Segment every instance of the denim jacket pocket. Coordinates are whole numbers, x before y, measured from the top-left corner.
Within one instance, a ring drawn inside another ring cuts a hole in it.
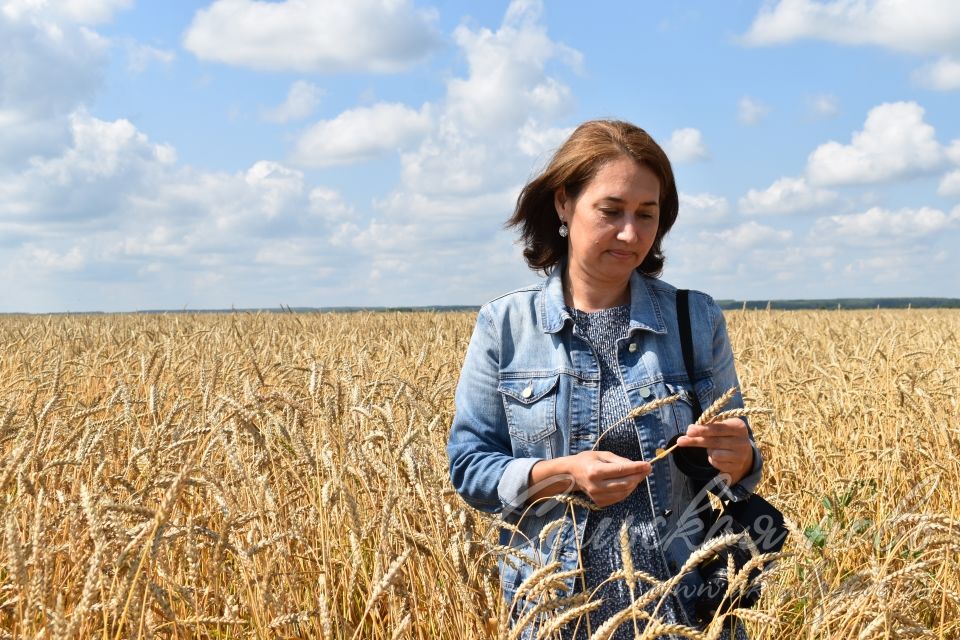
[[[665,382],[666,391],[670,394],[678,394],[680,397],[678,401],[668,406],[673,418],[673,427],[677,430],[673,433],[666,434],[668,439],[676,433],[681,434],[686,433],[687,427],[698,418],[694,414],[692,395],[694,391],[693,387],[687,380],[681,383]],[[707,378],[697,383],[697,393],[699,398],[710,397],[713,384],[711,379]],[[705,405],[700,409],[706,409]]]
[[[556,432],[558,428],[556,413],[559,374],[544,374],[527,376],[513,374],[508,378],[501,378],[498,388],[502,396],[508,428],[515,449],[521,449],[520,454],[531,456],[551,456],[550,436]]]

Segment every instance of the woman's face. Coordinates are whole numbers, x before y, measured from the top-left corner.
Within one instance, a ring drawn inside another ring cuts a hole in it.
[[[555,205],[559,216],[569,227],[569,271],[571,277],[586,278],[595,284],[622,287],[648,254],[655,240],[659,223],[660,181],[650,169],[625,156],[619,156],[601,166],[592,180],[584,187],[576,200],[569,199],[561,188],[555,194]]]

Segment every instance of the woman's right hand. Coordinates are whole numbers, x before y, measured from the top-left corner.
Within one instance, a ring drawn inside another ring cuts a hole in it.
[[[606,451],[590,451],[538,462],[531,468],[530,486],[541,486],[541,490],[536,492],[532,497],[540,498],[566,491],[577,490],[581,491],[600,507],[605,507],[619,502],[628,497],[635,489],[651,472],[650,462],[631,460]],[[559,480],[565,475],[572,480],[573,487],[570,482],[549,482],[553,480]]]

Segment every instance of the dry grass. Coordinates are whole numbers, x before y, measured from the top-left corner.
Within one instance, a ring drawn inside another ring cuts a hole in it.
[[[471,314],[420,314],[5,317],[0,320],[0,514],[0,637],[209,638],[270,637],[381,638],[484,638],[506,632],[495,573],[495,520],[466,507],[448,485],[445,445],[457,375],[473,322]],[[960,637],[960,507],[955,496],[960,485],[960,312],[734,312],[727,318],[748,406],[769,407],[774,414],[751,418],[768,462],[761,492],[785,511],[795,531],[757,609],[742,613],[756,637]],[[543,609],[550,620],[571,620],[593,608],[584,598],[568,598]],[[558,567],[546,567],[526,589],[549,595],[559,583]],[[714,637],[720,625],[697,634],[648,621],[646,637],[669,632]],[[623,617],[627,626],[648,614],[640,607]],[[663,590],[655,586],[636,598],[655,602]]]

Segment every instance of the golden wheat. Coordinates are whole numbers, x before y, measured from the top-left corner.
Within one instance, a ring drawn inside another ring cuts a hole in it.
[[[474,314],[413,313],[299,314],[231,314],[8,316],[0,318],[0,499],[4,538],[0,550],[0,637],[207,638],[485,638],[508,635],[508,613],[496,579],[496,562],[537,562],[499,546],[497,518],[466,507],[449,485],[445,448],[457,376],[473,324]],[[960,311],[728,312],[727,316],[745,403],[765,462],[761,493],[784,510],[792,535],[775,563],[762,556],[764,594],[757,608],[737,613],[755,638],[960,637],[960,423]],[[527,612],[542,638],[553,638],[599,606],[588,594],[559,595],[569,576],[546,559],[532,568],[542,572],[522,590],[536,604]],[[642,638],[664,634],[715,639],[729,620],[717,620],[706,629],[678,628],[656,619],[656,605],[674,588],[627,566],[609,578],[632,583],[637,605],[593,633],[604,636],[636,619]],[[562,534],[562,523],[545,528],[541,539]],[[578,496],[564,496],[561,504],[588,504]]]

